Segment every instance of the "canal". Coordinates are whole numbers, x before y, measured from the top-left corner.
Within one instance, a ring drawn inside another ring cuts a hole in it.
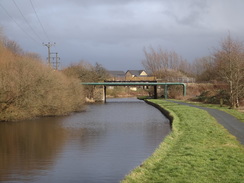
[[[88,106],[86,112],[77,113],[63,117],[52,117],[33,120],[16,122],[0,123],[0,182],[23,183],[21,182],[39,183],[48,182],[57,183],[76,182],[103,183],[118,182],[124,178],[124,176],[150,156],[170,131],[169,121],[155,108],[137,99],[108,99],[107,104],[93,104]]]

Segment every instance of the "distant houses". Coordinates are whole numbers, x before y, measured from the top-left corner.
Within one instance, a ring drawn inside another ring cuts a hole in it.
[[[126,73],[126,77],[128,78],[139,77],[143,76],[144,77],[149,75],[145,72],[147,71],[141,70],[128,70]]]
[[[128,70],[127,72],[121,71],[108,71],[109,75],[110,75],[110,79],[108,80],[113,81],[155,81],[155,77],[154,77],[150,75],[144,70]]]
[[[163,78],[157,78],[151,74],[144,70],[127,70],[126,72],[122,71],[108,71],[108,73],[110,77],[107,81],[119,81],[144,82],[142,81],[147,82],[180,82],[189,83],[193,83],[195,82],[195,78],[188,77],[182,74],[180,75],[176,73],[172,72],[166,72],[169,74]]]

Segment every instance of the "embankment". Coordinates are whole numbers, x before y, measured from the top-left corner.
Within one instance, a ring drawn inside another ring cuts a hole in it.
[[[170,112],[166,110],[159,105],[155,103],[148,100],[144,100],[147,104],[151,105],[158,109],[159,111],[169,119],[170,123],[171,131],[172,129],[172,125],[174,118],[170,113]]]

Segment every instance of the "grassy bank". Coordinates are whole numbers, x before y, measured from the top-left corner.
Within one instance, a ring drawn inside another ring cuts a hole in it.
[[[152,100],[151,101],[161,106],[170,112],[174,119],[173,122],[173,131],[156,150],[153,155],[146,160],[142,165],[134,170],[125,178],[124,182],[176,182],[203,183],[218,182],[225,183],[244,182],[244,149],[242,145],[220,125],[216,122],[214,118],[205,111],[199,109],[181,105],[161,100]]]

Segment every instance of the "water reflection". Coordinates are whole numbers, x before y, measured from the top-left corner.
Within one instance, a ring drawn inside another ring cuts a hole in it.
[[[129,171],[137,166],[152,153],[169,131],[169,122],[158,110],[140,101],[133,99],[112,99],[106,104],[98,104],[90,105],[86,112],[79,113],[66,117],[40,119],[35,121],[12,123],[6,123],[0,124],[0,181],[14,181],[19,182],[23,181],[34,182],[89,182],[119,182]]]
[[[21,179],[26,180],[30,179],[35,174],[51,167],[55,160],[56,156],[56,152],[60,150],[64,143],[65,139],[65,134],[63,128],[58,128],[56,124],[54,119],[45,118],[45,119],[33,121],[23,122],[1,123],[0,126],[0,182],[12,177],[20,182]],[[19,177],[15,177],[16,174]]]

